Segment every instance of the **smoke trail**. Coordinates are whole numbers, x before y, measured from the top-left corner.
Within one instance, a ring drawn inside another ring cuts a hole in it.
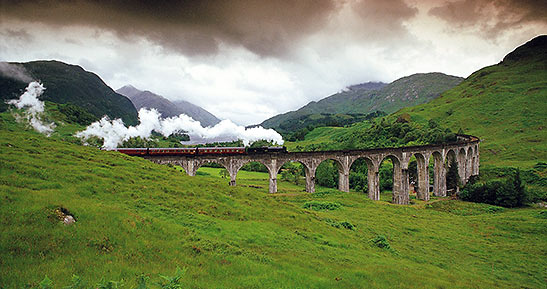
[[[19,109],[27,108],[24,112],[25,117],[32,127],[40,133],[44,133],[49,136],[55,127],[54,123],[47,124],[43,123],[40,119],[42,114],[44,110],[44,103],[37,98],[45,91],[45,87],[41,84],[39,82],[33,81],[27,87],[25,92],[21,95],[19,99],[15,99],[7,101],[7,104],[11,104],[16,106]]]
[[[236,141],[240,138],[246,146],[255,141],[264,139],[279,144],[283,144],[283,139],[275,130],[258,127],[246,129],[245,127],[239,126],[228,120],[224,120],[212,127],[202,127],[199,121],[197,121],[186,115],[182,114],[176,117],[162,119],[160,113],[156,110],[143,108],[139,110],[139,125],[126,127],[120,119],[111,120],[107,117],[103,117],[100,121],[95,122],[90,125],[83,131],[77,133],[76,136],[85,139],[93,136],[98,137],[104,140],[103,148],[114,148],[128,139],[133,137],[150,138],[153,130],[167,137],[175,133],[183,132],[188,134],[192,140],[196,140],[207,142]]]

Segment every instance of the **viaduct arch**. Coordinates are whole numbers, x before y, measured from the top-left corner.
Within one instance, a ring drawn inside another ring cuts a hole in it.
[[[458,172],[463,185],[467,182],[470,176],[479,174],[479,145],[480,141],[477,137],[466,135],[459,135],[456,142],[437,145],[431,145],[361,150],[325,151],[278,153],[266,153],[242,155],[221,155],[169,156],[145,156],[143,157],[160,164],[170,164],[182,166],[188,175],[195,176],[197,169],[206,163],[215,162],[226,168],[230,176],[230,185],[235,186],[237,173],[244,164],[251,162],[258,162],[264,164],[269,172],[269,193],[277,193],[277,174],[284,163],[291,161],[300,162],[305,167],[306,183],[306,191],[312,194],[315,190],[315,172],[320,163],[331,158],[337,163],[339,171],[339,182],[338,187],[340,191],[349,192],[349,175],[351,166],[356,159],[364,158],[368,167],[368,195],[371,200],[380,200],[379,175],[379,169],[383,160],[387,158],[391,159],[394,165],[393,188],[393,204],[409,204],[409,173],[408,169],[410,158],[414,155],[417,161],[418,185],[417,197],[422,200],[429,200],[429,162],[432,157],[434,161],[433,192],[435,196],[447,196],[446,180],[447,164],[448,158],[456,158],[458,166]]]

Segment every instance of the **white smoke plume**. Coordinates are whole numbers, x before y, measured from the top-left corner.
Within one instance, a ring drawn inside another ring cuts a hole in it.
[[[183,132],[188,134],[191,140],[199,140],[205,142],[236,141],[240,138],[246,146],[255,141],[264,139],[279,144],[283,144],[283,140],[280,134],[272,129],[265,129],[261,127],[250,128],[248,129],[242,126],[238,126],[229,120],[224,120],[212,127],[202,127],[199,121],[197,121],[186,115],[182,114],[176,117],[162,119],[160,113],[154,109],[141,108],[139,111],[139,117],[140,125],[126,127],[121,119],[110,120],[106,115],[99,121],[95,122],[90,125],[83,131],[77,133],[76,136],[85,139],[93,136],[98,137],[104,140],[103,148],[115,148],[120,144],[132,137],[150,138],[153,130],[167,137],[174,133]]]
[[[24,112],[25,117],[33,128],[39,132],[44,133],[49,136],[53,130],[56,124],[52,123],[48,124],[44,123],[40,119],[44,110],[44,102],[40,101],[38,98],[43,92],[46,88],[41,84],[39,82],[33,81],[26,87],[26,91],[21,95],[19,99],[15,99],[7,101],[8,104],[15,105],[19,109],[27,108]]]
[[[22,81],[22,82],[29,83],[33,81],[33,79],[28,73],[24,67],[19,65],[7,63],[8,62],[0,62],[0,75],[10,78]]]

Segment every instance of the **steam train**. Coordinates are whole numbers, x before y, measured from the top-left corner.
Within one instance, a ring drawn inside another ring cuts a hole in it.
[[[133,156],[143,156],[147,155],[156,156],[160,155],[177,156],[209,155],[238,155],[249,154],[272,153],[287,153],[287,149],[284,145],[283,147],[251,147],[247,148],[243,147],[206,147],[184,148],[121,148],[111,149],[111,150]]]

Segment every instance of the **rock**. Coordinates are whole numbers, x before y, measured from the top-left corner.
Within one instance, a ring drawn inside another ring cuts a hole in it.
[[[63,223],[66,225],[70,225],[76,222],[73,216],[69,215],[66,215],[63,220]]]

